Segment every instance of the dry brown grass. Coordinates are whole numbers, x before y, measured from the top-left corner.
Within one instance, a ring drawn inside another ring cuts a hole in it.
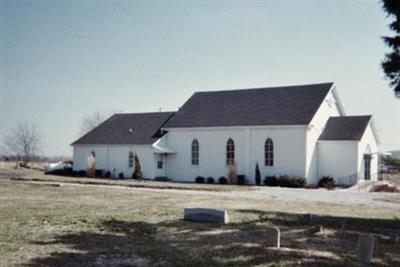
[[[110,179],[94,178],[74,177],[47,175],[40,171],[28,169],[20,169],[16,170],[11,168],[12,169],[0,169],[0,178],[23,181],[44,182],[67,183],[77,184],[96,185],[121,186],[128,187],[163,189],[195,190],[217,191],[250,191],[255,189],[253,187],[245,186],[230,185],[208,184],[183,183],[171,182],[158,182],[150,180],[144,180],[140,181],[131,179]]]
[[[357,206],[279,201],[271,199],[259,200],[230,197],[199,195],[183,195],[166,191],[154,192],[125,187],[83,186],[68,184],[57,186],[50,184],[31,184],[26,182],[1,179],[0,187],[0,266],[200,266],[364,266],[355,260],[355,249],[358,233],[363,232],[372,232],[375,226],[400,228],[400,221],[394,217],[400,214],[398,210],[387,208],[376,209],[365,206]],[[191,223],[182,221],[183,209],[187,206],[214,207],[227,208],[231,219],[231,224],[225,225]],[[374,256],[374,266],[400,266],[400,245],[387,237],[375,235],[377,247]],[[266,226],[278,226],[282,233],[282,249],[265,248],[264,244]],[[311,224],[321,224],[325,227],[322,233],[313,234],[309,230],[310,226],[301,213],[311,213],[316,214]],[[339,230],[345,220],[346,222],[344,232]]]

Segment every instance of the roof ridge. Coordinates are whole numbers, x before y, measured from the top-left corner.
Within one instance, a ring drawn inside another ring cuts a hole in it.
[[[162,111],[158,112],[142,112],[134,113],[136,112],[130,113],[113,113],[113,115],[145,115],[150,114],[148,115],[153,114],[167,114],[174,113],[177,111]]]
[[[371,117],[371,119],[373,115],[371,114],[367,114],[369,115],[353,115],[337,116],[330,116],[330,118],[358,118]]]
[[[331,87],[334,85],[334,82],[324,82],[322,83],[300,84],[301,85],[296,84],[290,85],[277,86],[261,87],[247,88],[227,89],[210,90],[204,91],[195,91],[194,94],[205,93],[209,93],[228,92],[249,91],[253,90],[257,90],[276,89],[293,89],[303,87],[315,86],[328,85]]]

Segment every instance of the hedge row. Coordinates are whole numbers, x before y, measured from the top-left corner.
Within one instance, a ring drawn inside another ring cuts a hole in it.
[[[284,175],[282,176],[266,176],[264,180],[264,184],[268,186],[278,186],[282,187],[299,188],[304,188],[306,184],[306,180],[304,177],[292,176]]]
[[[208,177],[206,180],[206,178],[201,176],[197,176],[195,179],[195,182],[198,183],[202,184],[203,183],[207,182],[209,184],[213,184],[215,183],[215,179],[212,177]],[[218,183],[221,184],[227,184],[227,178],[226,178],[222,176],[218,179]]]

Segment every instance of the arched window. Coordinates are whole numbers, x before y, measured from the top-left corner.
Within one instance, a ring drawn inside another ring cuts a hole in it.
[[[128,164],[130,168],[132,168],[134,164],[134,156],[133,152],[130,152],[129,155],[128,160]]]
[[[274,162],[273,142],[270,138],[269,138],[268,138],[265,143],[265,166],[273,166]]]
[[[95,151],[92,151],[91,153],[92,157],[94,157],[95,159],[96,155]]]
[[[192,156],[192,165],[199,165],[199,143],[197,139],[194,139],[192,142],[191,150]]]
[[[226,151],[226,164],[228,165],[232,165],[234,164],[235,152],[234,141],[231,139],[230,138],[227,142]]]

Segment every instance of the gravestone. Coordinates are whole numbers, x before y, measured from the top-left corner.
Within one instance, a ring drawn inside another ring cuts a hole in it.
[[[279,248],[280,246],[280,230],[276,227],[268,227],[266,230],[266,246],[268,247],[272,247]]]
[[[323,232],[323,228],[322,225],[316,225],[312,226],[309,230],[309,233],[314,234],[322,233]]]
[[[227,211],[223,209],[218,209],[196,208],[185,208],[184,211],[184,220],[190,221],[203,222],[218,223],[222,223],[226,224],[229,223],[229,219]]]
[[[372,260],[374,248],[374,239],[372,235],[366,234],[360,234],[359,239],[358,237],[357,254],[357,259],[361,262],[366,263],[370,263]]]

